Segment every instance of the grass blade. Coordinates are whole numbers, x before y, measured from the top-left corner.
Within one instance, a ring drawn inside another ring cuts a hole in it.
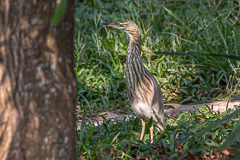
[[[238,109],[229,115],[225,116],[221,119],[217,120],[213,122],[211,122],[202,130],[197,134],[204,134],[206,132],[210,132],[211,130],[216,128],[220,126],[223,122],[228,121],[230,120],[238,114],[240,113],[240,109]]]
[[[240,136],[239,132],[240,134],[240,127],[237,128],[237,129],[230,134],[222,145],[220,146],[219,147],[217,150],[220,151],[226,148],[232,144],[237,140],[239,140]]]

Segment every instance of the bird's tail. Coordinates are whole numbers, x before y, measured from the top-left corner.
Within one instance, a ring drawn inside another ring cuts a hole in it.
[[[156,115],[158,123],[157,124],[157,128],[160,133],[160,129],[162,131],[165,131],[166,125],[165,127],[164,117],[162,118],[160,118],[157,116]]]
[[[157,125],[157,129],[159,132],[164,131],[165,131],[165,127],[166,128],[164,121],[163,123],[158,123]]]
[[[165,125],[164,119],[164,115],[160,117],[163,117],[161,118],[157,115],[155,113],[155,116],[157,120],[158,123],[156,124],[157,126],[158,131],[160,132],[160,130],[165,131],[166,126]]]

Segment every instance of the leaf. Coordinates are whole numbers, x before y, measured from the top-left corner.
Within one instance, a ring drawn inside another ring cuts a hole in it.
[[[53,26],[57,26],[59,23],[63,18],[65,14],[67,7],[67,0],[61,0],[60,4],[57,6],[55,12],[51,21],[51,24],[49,25]]]
[[[240,109],[238,109],[229,115],[225,116],[221,119],[217,120],[213,122],[210,122],[205,128],[201,130],[198,134],[205,134],[203,133],[208,132],[215,128],[219,127],[222,123],[222,122],[231,120],[231,119],[237,115],[239,112],[240,114]]]
[[[110,67],[112,66],[108,64],[99,59],[93,58],[91,58],[90,61],[93,60],[97,61],[101,63],[113,73],[111,74],[115,74],[113,75],[117,74],[117,70],[116,72],[113,67]]]
[[[128,149],[128,152],[127,150],[126,155],[123,151],[122,153],[121,151],[122,155],[121,159],[124,159],[123,157],[125,156],[125,160],[126,159],[134,159],[130,156],[129,155],[129,154],[131,150],[132,149]]]
[[[226,148],[232,144],[233,143],[240,138],[240,133],[239,135],[240,131],[240,127],[239,127],[229,135],[228,136],[224,143],[216,150],[220,151]]]
[[[238,121],[236,125],[234,126],[233,131],[234,132],[238,127],[239,129],[240,124],[240,120],[238,118]],[[233,122],[233,119],[232,120]]]
[[[170,118],[176,117],[177,116],[179,112],[175,112],[177,111],[173,112],[170,116]]]
[[[208,139],[204,142],[209,146],[219,147],[219,144],[216,142],[212,140]]]
[[[103,125],[106,132],[106,133],[110,133],[108,127],[109,126],[105,123],[101,124]]]
[[[79,141],[82,142],[84,132],[85,124],[86,126],[85,119],[85,112],[83,115],[81,126],[80,136]]]
[[[188,152],[188,160],[198,160],[198,158],[190,152]]]
[[[170,140],[170,150],[173,151],[174,149],[174,145],[175,147],[174,142],[175,136],[173,135],[171,135]]]
[[[191,100],[192,98],[193,100],[193,96],[190,96],[186,98],[181,101],[180,104],[182,104]]]
[[[86,139],[83,146],[86,146],[88,142],[90,137],[92,137],[92,132],[94,128],[92,125],[91,125],[86,135],[87,135]]]
[[[221,151],[220,152],[226,155],[229,155],[231,153],[226,149],[225,149]]]
[[[86,122],[85,121],[85,114],[84,112],[81,125],[81,129],[79,135],[79,142],[82,144],[84,142],[82,142],[85,129]],[[81,147],[82,145],[81,144],[80,148],[81,151]]]
[[[239,160],[240,154],[240,146],[238,146],[238,148],[236,150],[236,155],[230,160]]]
[[[187,27],[183,21],[184,20],[180,20],[182,19],[180,18],[175,14],[167,8],[163,6],[162,6],[166,11],[178,21],[182,24],[182,25]]]
[[[113,143],[117,138],[121,132],[120,130],[115,137],[113,139],[111,143],[112,145]]]
[[[153,122],[153,119],[151,117],[146,125],[147,128],[150,128]]]

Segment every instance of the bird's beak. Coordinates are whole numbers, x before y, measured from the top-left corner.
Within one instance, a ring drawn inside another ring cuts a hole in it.
[[[120,24],[116,22],[105,22],[103,23],[102,24],[102,25],[112,27],[120,27]]]

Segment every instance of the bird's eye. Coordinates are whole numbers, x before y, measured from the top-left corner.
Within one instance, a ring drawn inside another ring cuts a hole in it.
[[[128,23],[123,23],[125,22],[121,23],[120,24],[124,27],[128,26]]]

